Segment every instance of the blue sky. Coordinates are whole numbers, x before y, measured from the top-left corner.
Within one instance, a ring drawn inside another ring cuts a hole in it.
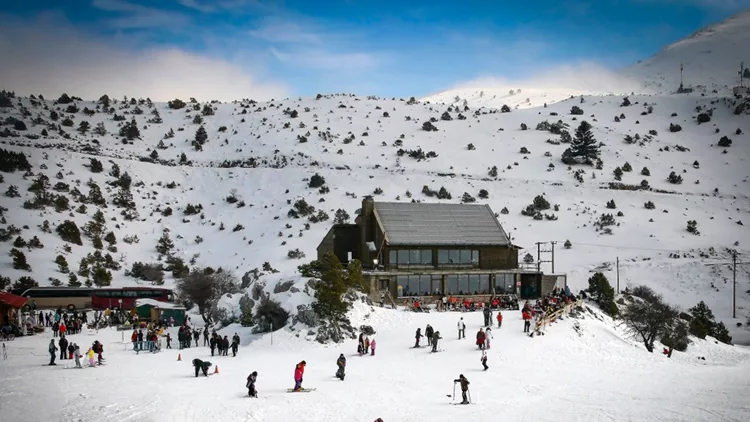
[[[0,18],[4,21],[0,42],[7,50],[21,44],[30,53],[14,65],[22,88],[33,89],[35,83],[51,90],[55,81],[39,82],[22,67],[52,67],[45,77],[72,83],[74,68],[79,78],[104,83],[104,76],[134,78],[130,73],[142,72],[141,77],[160,81],[159,66],[197,66],[181,77],[186,82],[197,86],[208,79],[224,78],[218,90],[231,93],[234,76],[244,80],[235,86],[237,97],[253,97],[256,90],[265,94],[313,95],[319,92],[348,92],[403,97],[428,95],[477,78],[490,77],[519,78],[560,65],[591,62],[615,69],[649,57],[665,45],[750,6],[750,0],[617,0],[453,1],[434,0],[428,1],[286,0],[3,0],[0,4]],[[222,71],[212,76],[212,63]],[[106,63],[117,63],[117,68],[106,68]],[[58,55],[62,48],[69,60]],[[72,62],[87,64],[76,69]],[[126,69],[129,61],[136,69]]]

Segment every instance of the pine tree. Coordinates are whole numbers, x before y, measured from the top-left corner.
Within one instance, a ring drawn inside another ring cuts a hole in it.
[[[582,121],[575,132],[575,136],[571,143],[571,147],[565,150],[563,154],[563,161],[567,164],[585,163],[591,165],[599,156],[599,146],[592,132],[592,127],[587,121]]]
[[[128,140],[132,140],[138,138],[140,138],[140,134],[136,120],[132,118],[131,122],[127,123],[121,127],[120,132],[119,130],[119,135],[124,137]]]
[[[157,241],[156,251],[163,255],[167,255],[173,249],[174,245],[171,239],[167,230],[165,230],[161,238]]]
[[[195,143],[202,146],[206,141],[208,137],[205,128],[201,125],[197,130],[195,134],[195,140],[194,138]]]
[[[25,255],[19,250],[14,248],[10,250],[10,254],[13,258],[13,268],[18,270],[22,270],[31,271],[31,266],[27,263]]]
[[[59,267],[59,271],[62,273],[69,273],[69,269],[68,264],[64,256],[62,255],[58,255],[55,260],[55,262]]]
[[[90,124],[86,121],[81,121],[77,130],[82,134],[85,134],[90,128]]]
[[[74,273],[69,273],[68,280],[68,287],[80,287],[81,285],[80,281],[78,279],[77,275]]]

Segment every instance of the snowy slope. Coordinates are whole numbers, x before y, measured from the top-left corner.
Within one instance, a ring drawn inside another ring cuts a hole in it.
[[[721,22],[702,29],[689,36],[666,47],[654,56],[625,70],[624,74],[641,81],[646,92],[665,93],[677,91],[680,81],[680,63],[684,65],[684,87],[696,87],[701,86],[710,91],[717,90],[723,93],[731,93],[731,88],[737,85],[739,80],[738,73],[742,60],[747,67],[750,63],[750,10],[739,13]]]
[[[590,421],[615,420],[642,421],[748,421],[750,409],[744,399],[750,367],[750,353],[746,348],[715,344],[711,339],[694,341],[686,353],[676,352],[670,360],[659,353],[650,354],[594,309],[583,313],[582,319],[565,318],[549,327],[545,335],[529,339],[523,332],[519,311],[505,311],[503,328],[495,328],[488,360],[489,370],[484,373],[473,337],[482,322],[481,313],[440,313],[420,314],[356,305],[351,315],[355,324],[367,323],[376,330],[376,356],[357,356],[355,341],[326,346],[304,341],[286,329],[264,337],[241,334],[244,343],[236,357],[211,357],[207,347],[134,354],[120,332],[107,330],[71,336],[71,340],[85,347],[96,339],[103,341],[107,366],[68,370],[73,361],[58,361],[58,367],[43,366],[50,359],[46,351],[51,333],[8,343],[8,360],[0,361],[0,373],[7,382],[0,384],[0,401],[4,420],[98,421],[103,420],[178,421],[233,420],[258,421],[371,421],[380,416],[385,421],[453,421],[457,419],[479,421],[514,420],[556,421],[563,420]],[[412,349],[415,329],[430,324],[443,335],[439,353],[430,353],[428,348]],[[284,391],[293,386],[293,365],[304,359],[307,363],[303,386],[318,389],[314,392],[289,394]],[[469,379],[472,406],[451,406],[460,400],[460,389],[453,390],[453,381],[461,373]],[[193,357],[211,361],[220,373],[195,379],[191,363]],[[244,379],[257,369],[259,399],[248,399]],[[334,377],[336,359],[342,352],[348,360],[344,383]],[[467,339],[457,340],[454,327],[460,316],[467,322]],[[222,334],[232,335],[235,330],[225,329]]]

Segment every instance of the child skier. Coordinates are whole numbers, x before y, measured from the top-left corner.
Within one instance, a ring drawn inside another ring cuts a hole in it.
[[[488,326],[485,331],[485,347],[486,349],[490,349],[491,345],[492,335],[491,327]]]
[[[454,379],[454,384],[456,383],[460,383],[463,401],[462,400],[461,404],[469,404],[468,397],[467,399],[467,394],[470,382],[465,378],[463,374],[460,374],[459,378],[455,380]]]
[[[336,373],[336,377],[343,381],[345,377],[345,373],[346,359],[342,352],[337,360],[336,364],[337,364],[338,369]]]
[[[301,385],[303,381],[304,370],[306,365],[306,363],[304,360],[296,365],[294,374],[295,384],[293,391],[299,391],[303,389]]]
[[[487,356],[486,351],[482,351],[482,355],[480,359],[485,371],[488,369],[487,361],[488,357]]]
[[[248,393],[250,397],[258,398],[257,392],[255,388],[255,383],[257,379],[257,371],[255,371],[249,375],[247,379],[247,383],[246,386],[248,389]]]
[[[76,344],[74,344],[74,354],[75,364],[76,368],[82,368],[81,361],[80,363],[80,359],[82,356],[80,354],[80,349],[78,345]]]
[[[440,339],[442,339],[438,330],[433,334],[432,339],[432,352],[437,352],[438,350],[438,343]]]
[[[375,354],[376,342],[373,338],[370,344],[371,350],[371,356],[374,356]]]
[[[94,351],[92,347],[90,347],[87,352],[87,355],[86,355],[89,360],[89,363],[90,367],[95,367],[95,355]]]
[[[418,328],[415,335],[415,344],[414,348],[416,348],[420,347],[420,339],[422,336],[421,332],[421,328]]]
[[[497,316],[498,327],[499,329],[502,325],[502,322],[503,318],[502,314],[499,310]]]

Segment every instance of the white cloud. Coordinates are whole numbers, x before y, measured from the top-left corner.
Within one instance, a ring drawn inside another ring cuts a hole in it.
[[[258,27],[248,32],[252,37],[272,43],[289,44],[313,44],[317,45],[321,44],[321,37],[317,34],[311,31],[305,29],[299,24],[290,21],[275,19],[264,19]]]
[[[0,29],[0,55],[3,59],[3,88],[27,94],[43,94],[52,98],[64,92],[91,99],[106,93],[113,96],[149,97],[155,101],[192,96],[200,100],[231,100],[245,98],[264,99],[284,96],[288,90],[281,84],[269,81],[263,82],[236,64],[172,48],[131,50],[116,44],[93,40],[69,27],[60,15],[47,15],[32,23],[13,22],[12,18],[0,15],[5,24]]]
[[[379,61],[375,56],[365,53],[336,53],[320,49],[316,50],[308,50],[308,49],[289,51],[281,51],[275,48],[270,48],[270,52],[277,60],[290,65],[296,65],[323,70],[360,70],[369,69],[377,66]]]
[[[216,10],[214,7],[209,5],[200,3],[195,0],[177,0],[179,4],[184,7],[192,9],[206,13],[212,12]]]
[[[93,0],[92,6],[103,11],[119,14],[119,17],[105,20],[109,24],[114,27],[120,29],[164,28],[178,28],[190,23],[189,17],[181,13],[153,8],[120,0]]]
[[[505,89],[513,89],[522,88],[526,90],[532,89],[537,90],[559,90],[563,89],[602,93],[624,93],[639,90],[640,83],[594,63],[583,62],[583,63],[563,65],[548,68],[541,72],[533,73],[524,78],[507,78],[492,76],[481,77],[473,80],[457,84],[454,88]]]

